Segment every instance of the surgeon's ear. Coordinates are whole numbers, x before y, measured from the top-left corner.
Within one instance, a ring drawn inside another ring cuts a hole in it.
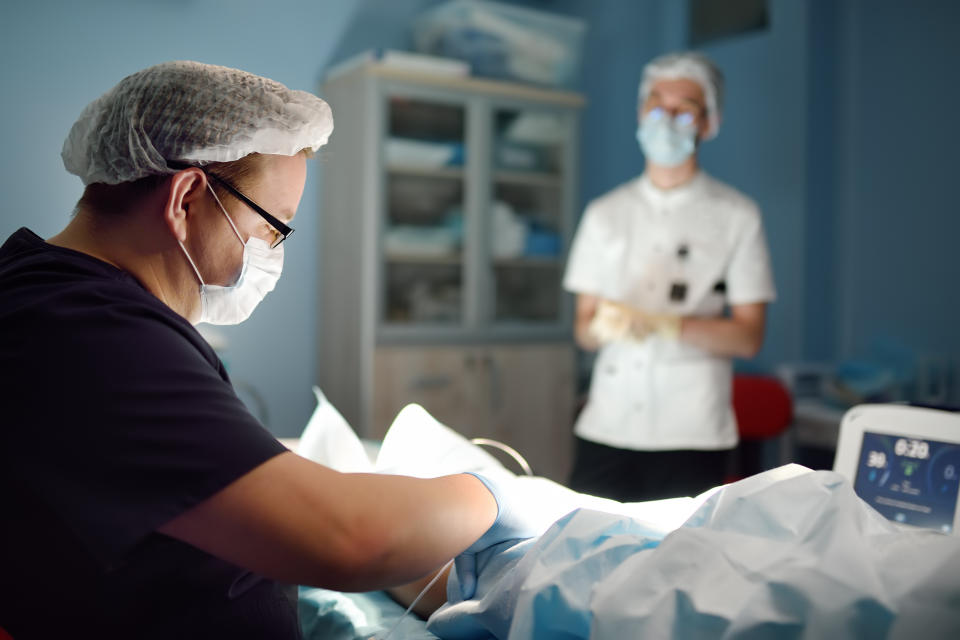
[[[173,235],[181,242],[185,241],[187,237],[188,225],[191,220],[191,210],[206,194],[207,181],[206,176],[200,169],[191,167],[173,175],[170,182],[163,214],[165,222]]]

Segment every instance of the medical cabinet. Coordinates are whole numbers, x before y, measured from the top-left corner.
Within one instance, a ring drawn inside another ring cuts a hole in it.
[[[371,61],[327,79],[319,94],[332,105],[336,127],[329,146],[320,153],[321,197],[319,220],[321,281],[317,364],[318,386],[364,437],[380,439],[399,410],[408,403],[418,402],[445,424],[470,437],[493,437],[523,452],[538,474],[563,480],[570,462],[575,389],[572,297],[562,291],[561,282],[577,206],[578,117],[584,100],[579,94],[500,81],[414,72]]]

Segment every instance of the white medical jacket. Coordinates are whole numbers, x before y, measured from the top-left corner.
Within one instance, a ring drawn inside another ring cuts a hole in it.
[[[573,241],[564,280],[566,290],[620,302],[651,312],[710,317],[721,315],[726,305],[772,302],[776,296],[760,211],[752,199],[700,171],[689,183],[667,191],[656,188],[644,174],[589,203]],[[577,421],[574,431],[579,437],[614,447],[634,450],[723,449],[734,447],[739,439],[731,404],[732,361],[668,338],[652,336],[641,342],[621,340],[601,347],[595,363],[588,401]]]

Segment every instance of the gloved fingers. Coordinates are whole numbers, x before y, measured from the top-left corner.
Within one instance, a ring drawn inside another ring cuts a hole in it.
[[[656,330],[662,337],[673,340],[679,339],[682,328],[682,317],[673,315],[663,315],[658,320]]]
[[[590,333],[601,343],[605,343],[623,339],[629,335],[630,325],[630,317],[626,308],[619,304],[604,300],[600,302],[589,326]]]
[[[475,595],[477,578],[476,577],[476,553],[464,552],[455,558],[455,567],[460,588],[461,596],[464,600],[469,600]]]
[[[651,334],[655,332],[657,327],[649,315],[635,309],[630,316],[629,334],[634,340],[641,341],[645,339]]]

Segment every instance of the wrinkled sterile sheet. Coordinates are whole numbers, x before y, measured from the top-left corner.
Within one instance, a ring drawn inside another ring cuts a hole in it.
[[[903,529],[883,518],[855,495],[850,484],[838,474],[790,465],[769,471],[693,498],[626,504],[578,494],[546,479],[514,476],[489,455],[431,418],[423,409],[412,405],[399,414],[369,470],[430,477],[467,470],[496,475],[523,496],[544,533],[527,541],[499,545],[478,556],[478,587],[475,599],[461,602],[455,571],[448,582],[448,602],[429,619],[427,629],[440,638],[572,639],[577,638],[707,638],[754,639],[810,638],[960,638],[960,539],[935,532]]]

